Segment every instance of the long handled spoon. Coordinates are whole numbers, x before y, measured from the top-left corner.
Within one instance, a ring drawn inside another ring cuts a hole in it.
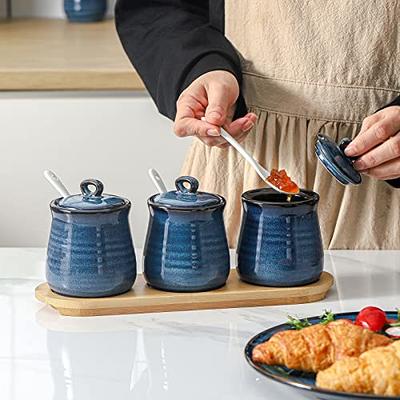
[[[290,196],[299,193],[288,192],[281,190],[266,179],[271,175],[269,171],[259,164],[240,144],[227,132],[221,127],[221,136],[235,148],[251,165],[262,179],[272,188],[277,191],[285,194]],[[200,118],[205,121],[204,117]]]
[[[153,168],[148,169],[148,173],[154,184],[159,192],[159,193],[163,193],[167,192],[167,189],[165,184],[158,172]]]
[[[44,172],[44,176],[48,181],[60,194],[63,198],[64,197],[71,195],[60,179],[53,171],[49,170],[45,170]]]

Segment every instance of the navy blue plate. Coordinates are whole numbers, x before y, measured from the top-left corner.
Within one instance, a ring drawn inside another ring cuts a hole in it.
[[[260,363],[254,363],[251,357],[253,349],[255,346],[268,340],[276,333],[280,331],[291,329],[291,326],[285,323],[266,330],[253,337],[247,344],[245,348],[245,356],[248,363],[259,372],[268,378],[280,383],[287,385],[295,390],[299,390],[310,397],[329,400],[345,399],[347,400],[351,399],[390,400],[400,399],[400,397],[390,396],[382,396],[342,392],[320,389],[315,386],[315,374],[311,373],[306,373],[301,371],[290,369],[280,366],[271,366]],[[358,312],[336,313],[336,319],[349,319],[355,321]],[[388,319],[397,319],[397,312],[386,312]],[[316,324],[320,322],[320,317],[312,317],[308,319],[311,324]]]

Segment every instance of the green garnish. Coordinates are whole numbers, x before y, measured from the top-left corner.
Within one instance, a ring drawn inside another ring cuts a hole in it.
[[[333,311],[327,310],[325,310],[323,314],[320,318],[321,319],[320,323],[324,325],[325,325],[335,320],[335,314],[331,312]]]
[[[288,315],[288,320],[287,324],[291,326],[293,328],[297,330],[300,330],[307,327],[312,325],[308,320],[307,318],[301,319]],[[323,314],[320,317],[320,324],[325,325],[335,320],[335,315],[332,311],[328,310],[325,310]],[[400,324],[400,319],[399,322]]]
[[[288,315],[288,325],[292,326],[294,329],[299,330],[312,325],[308,320],[307,318],[303,319],[299,319],[299,318]]]

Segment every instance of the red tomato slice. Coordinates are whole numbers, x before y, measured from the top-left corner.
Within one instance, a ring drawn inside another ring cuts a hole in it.
[[[376,332],[383,330],[384,326],[388,323],[385,312],[377,307],[367,307],[362,309],[358,315],[355,324]]]

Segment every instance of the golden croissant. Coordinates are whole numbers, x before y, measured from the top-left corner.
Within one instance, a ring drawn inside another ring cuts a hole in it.
[[[295,369],[310,372],[317,372],[325,369],[329,367],[336,361],[348,356],[358,356],[364,352],[376,347],[389,345],[393,341],[382,335],[378,334],[356,325],[347,320],[336,320],[325,325],[319,324],[310,326],[301,330],[288,330],[279,332],[274,335],[266,342],[259,344],[253,349],[252,356],[253,361],[263,363],[269,365],[283,365],[291,369]]]
[[[325,370],[318,373],[316,381],[317,386],[322,388],[339,391],[392,396],[400,396],[400,340],[388,346],[384,347],[375,348],[364,353],[357,357],[349,357],[335,362],[332,366]]]

